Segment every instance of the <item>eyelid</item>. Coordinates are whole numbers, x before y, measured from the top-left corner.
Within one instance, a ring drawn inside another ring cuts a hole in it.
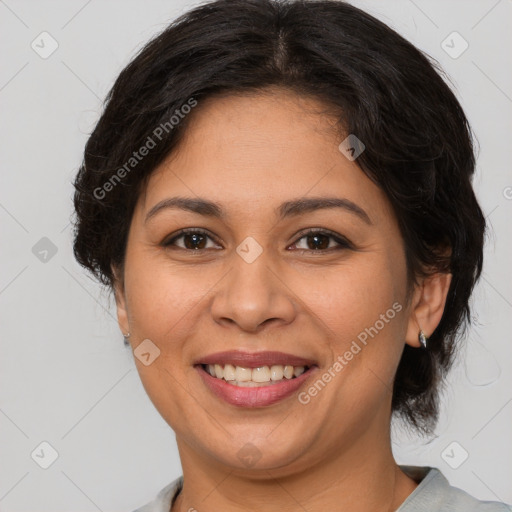
[[[321,250],[317,250],[297,249],[300,251],[315,253],[325,253],[334,250],[342,248],[347,248],[354,249],[354,246],[350,240],[344,236],[340,234],[324,228],[316,227],[318,228],[312,227],[314,228],[307,228],[301,231],[295,235],[295,241],[291,243],[293,245],[306,236],[310,234],[317,234],[324,235],[330,237],[337,243],[338,243],[338,247],[334,247],[327,249]]]
[[[206,230],[202,228],[184,228],[166,238],[165,238],[161,245],[166,246],[172,246],[171,242],[173,242],[184,235],[190,233],[196,233],[204,235],[214,241],[217,245],[221,245],[216,238],[216,237],[211,234]],[[200,252],[198,251],[188,250],[194,252]]]
[[[316,227],[307,228],[294,235],[294,241],[290,244],[288,246],[297,244],[301,239],[310,234],[318,234],[331,237],[339,246],[326,249],[315,250],[307,249],[295,249],[298,251],[313,253],[325,253],[344,248],[355,249],[354,245],[347,238],[340,234],[324,228]],[[215,236],[211,234],[206,230],[202,228],[184,228],[167,238],[162,242],[162,246],[167,247],[177,247],[172,243],[184,235],[190,233],[196,233],[204,235],[209,238],[218,245],[221,245]],[[208,249],[195,250],[191,249],[177,248],[190,252],[199,253]]]

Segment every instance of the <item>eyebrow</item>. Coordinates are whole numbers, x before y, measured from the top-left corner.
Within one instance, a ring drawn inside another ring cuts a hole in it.
[[[353,202],[345,198],[329,197],[304,197],[298,199],[287,201],[281,204],[276,210],[281,221],[288,217],[296,216],[322,209],[327,209],[340,208],[357,216],[367,224],[373,225],[366,211]],[[159,212],[165,209],[177,209],[187,211],[214,218],[225,219],[226,215],[220,204],[201,198],[172,197],[162,200],[150,209],[145,218],[145,223]]]

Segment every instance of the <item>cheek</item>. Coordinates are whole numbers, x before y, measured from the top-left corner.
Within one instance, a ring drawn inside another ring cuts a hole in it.
[[[374,325],[392,306],[396,301],[401,304],[403,308],[397,308],[387,316],[397,318],[396,309],[404,309],[402,302],[403,296],[389,268],[384,268],[372,262],[368,265],[362,265],[358,268],[346,272],[342,269],[332,272],[326,277],[323,292],[315,295],[315,308],[326,322],[334,333],[339,333],[343,338],[356,336],[366,328]]]
[[[146,256],[141,252],[127,261],[126,266],[127,283],[126,287],[132,321],[137,330],[139,335],[168,344],[174,340],[178,341],[183,333],[188,331],[194,315],[194,311],[206,297],[219,278],[215,279],[211,272],[206,272],[191,268],[172,265],[165,261],[165,257]]]
[[[191,409],[196,405],[191,396],[186,390],[189,372],[194,371],[188,365],[187,340],[194,336],[194,330],[198,328],[197,313],[216,281],[205,273],[168,265],[163,258],[148,257],[141,251],[137,254],[131,254],[126,261],[126,289],[133,335],[133,349],[145,339],[151,340],[160,350],[158,357],[148,366],[134,358],[143,385],[151,401],[173,428],[177,427],[176,420],[183,410]]]
[[[402,351],[405,329],[405,270],[400,259],[393,264],[389,258],[377,258],[375,254],[369,254],[349,268],[338,267],[327,272],[322,280],[322,290],[310,296],[308,306],[318,321],[318,326],[327,334],[329,341],[330,356],[333,361],[340,356],[346,356],[347,363],[343,370],[344,377],[359,387],[362,375],[368,375],[370,370],[386,381],[392,381]]]

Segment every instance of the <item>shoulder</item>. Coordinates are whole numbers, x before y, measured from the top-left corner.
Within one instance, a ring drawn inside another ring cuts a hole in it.
[[[448,481],[439,469],[431,467],[400,466],[403,471],[416,480],[421,480],[418,486],[399,508],[396,512],[512,512],[512,507],[504,503],[493,501],[480,501],[461,489],[450,485]]]
[[[169,512],[172,500],[179,492],[183,484],[183,474],[162,489],[160,491],[154,500],[135,510],[132,512]]]
[[[403,471],[416,480],[420,482],[418,486],[408,497],[396,512],[512,512],[512,506],[497,501],[482,501],[478,500],[459,488],[451,486],[439,469],[431,467],[400,466]],[[180,476],[161,490],[154,500],[132,512],[169,512],[171,503],[183,485],[183,476]]]

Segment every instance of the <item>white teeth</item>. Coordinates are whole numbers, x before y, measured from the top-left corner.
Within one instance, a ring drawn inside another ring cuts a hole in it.
[[[278,381],[283,379],[283,374],[284,376],[283,369],[284,369],[282,365],[273,365],[271,368],[271,380],[274,381]]]
[[[246,382],[252,380],[252,370],[249,368],[241,367],[237,366],[235,372],[235,376],[237,381],[242,382]],[[221,377],[218,378],[222,378],[222,375]]]
[[[270,370],[268,366],[264,366],[262,367],[254,368],[252,371],[252,381],[261,383],[262,382],[269,382],[270,380]]]
[[[303,366],[281,365],[264,366],[255,368],[250,368],[226,364],[225,366],[218,364],[208,364],[206,367],[208,373],[214,377],[225,380],[232,384],[244,387],[253,387],[261,385],[268,385],[286,379],[290,379],[302,375],[307,368]]]
[[[236,379],[236,374],[235,370],[236,370],[235,366],[234,366],[230,364],[226,364],[224,367],[224,373],[223,378],[227,381],[235,381]]]
[[[295,377],[297,377],[304,373],[305,369],[304,367],[294,367],[293,373]]]
[[[263,383],[257,383],[252,381],[244,382],[232,381],[228,381],[229,384],[234,385],[240,387],[260,387],[275,384],[277,383],[271,383],[267,382]]]
[[[283,371],[284,375],[285,378],[290,379],[293,377],[293,376],[294,369],[293,366],[286,365],[288,366],[285,366]]]

